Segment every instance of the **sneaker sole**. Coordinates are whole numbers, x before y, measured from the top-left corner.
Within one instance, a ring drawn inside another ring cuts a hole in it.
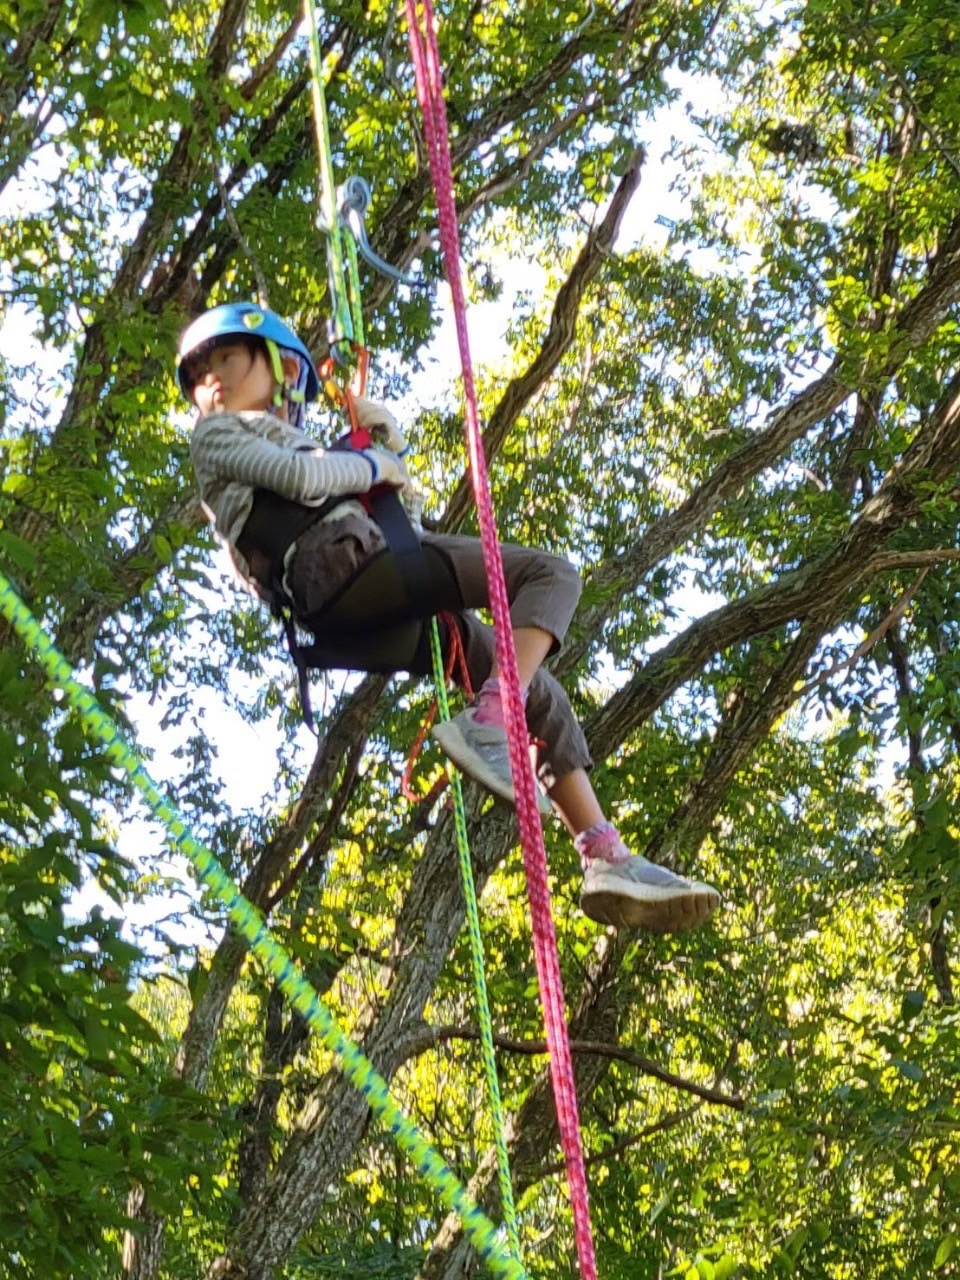
[[[606,884],[602,881],[581,893],[581,908],[586,916],[598,923],[621,928],[641,928],[660,934],[671,934],[689,931],[699,927],[708,921],[720,904],[720,894],[708,885],[694,882],[682,889],[668,890],[652,886],[632,885],[625,886],[622,881]]]
[[[516,808],[516,796],[512,783],[507,783],[468,743],[455,720],[435,723],[431,735],[444,753],[464,775],[485,787],[490,793]],[[537,790],[537,801],[541,815],[547,815],[553,812],[548,798]]]

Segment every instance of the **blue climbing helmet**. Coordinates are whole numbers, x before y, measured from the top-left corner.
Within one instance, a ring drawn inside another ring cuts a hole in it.
[[[276,381],[280,384],[275,403],[280,406],[285,394],[290,403],[290,418],[294,426],[300,426],[304,404],[313,401],[318,394],[320,382],[312,356],[303,342],[276,313],[255,303],[230,303],[211,308],[191,323],[181,335],[176,364],[177,383],[185,397],[191,399],[191,388],[185,380],[183,372],[185,359],[203,347],[216,344],[217,340],[240,337],[254,337],[264,342]],[[285,389],[280,359],[281,355],[290,355],[299,358],[299,372],[296,385]]]

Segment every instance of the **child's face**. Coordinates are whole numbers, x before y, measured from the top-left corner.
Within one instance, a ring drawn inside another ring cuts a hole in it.
[[[276,385],[265,351],[253,349],[242,341],[225,343],[204,354],[187,358],[185,374],[192,387],[192,399],[202,415],[225,411],[237,412],[247,410],[266,411],[271,409]]]

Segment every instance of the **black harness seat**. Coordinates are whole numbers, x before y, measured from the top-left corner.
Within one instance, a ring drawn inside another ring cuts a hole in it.
[[[289,647],[298,671],[304,717],[312,727],[306,672],[310,669],[343,669],[390,674],[403,670],[426,675],[431,669],[427,620],[443,612],[458,612],[464,606],[453,568],[446,554],[434,545],[424,544],[411,525],[395,489],[373,493],[369,512],[382,530],[387,545],[356,571],[320,609],[308,615],[300,614],[284,586],[284,560],[291,543],[349,498],[335,497],[316,507],[309,507],[262,488],[255,490],[252,509],[237,540],[237,547],[249,564],[260,595],[283,622]],[[301,644],[297,635],[298,626],[314,635],[313,643]]]

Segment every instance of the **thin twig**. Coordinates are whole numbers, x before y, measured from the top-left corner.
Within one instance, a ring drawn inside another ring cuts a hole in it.
[[[320,829],[296,863],[269,896],[263,905],[264,912],[269,913],[295,886],[310,866],[327,853],[331,839],[352,795],[367,739],[361,735],[353,745],[346,761],[339,786]]]
[[[247,101],[251,101],[263,83],[274,71],[296,36],[303,18],[302,12],[298,12],[292,20],[268,56],[240,86],[239,93]]]
[[[928,135],[935,146],[956,175],[960,179],[960,164],[941,139],[938,133],[927,121],[922,114],[912,93],[907,83],[899,72],[892,71],[893,77],[906,98],[918,122]],[[880,61],[886,68],[891,73],[890,65],[881,56]]]
[[[869,564],[871,572],[878,572],[891,570],[932,567],[941,563],[960,559],[960,550],[954,549],[937,548],[910,552],[883,552],[871,557]]]
[[[746,1109],[746,1100],[736,1095],[727,1094],[679,1076],[647,1058],[626,1047],[601,1041],[573,1040],[569,1043],[571,1052],[603,1056],[624,1062],[676,1089],[690,1093],[708,1102],[742,1111]],[[455,1039],[478,1040],[481,1034],[476,1028],[453,1025],[425,1028],[423,1040],[433,1044]],[[531,1056],[542,1056],[548,1052],[546,1041],[521,1041],[502,1036],[493,1036],[494,1046],[506,1051]]]
[[[598,1163],[602,1163],[658,1134],[676,1126],[692,1116],[702,1108],[702,1102],[687,1108],[670,1113],[658,1121],[646,1126],[635,1134],[619,1140],[610,1147],[585,1157],[584,1162],[585,1166],[591,1166]],[[544,1169],[539,1175],[540,1179],[564,1173],[566,1168],[565,1162],[561,1161]]]
[[[215,180],[220,193],[222,205],[227,221],[247,259],[256,278],[260,305],[266,308],[270,308],[269,291],[264,273],[247,239],[239,225],[229,194],[221,177],[216,160],[214,160],[212,167]]]
[[[812,691],[820,687],[839,673],[852,667],[873,648],[902,616],[929,571],[929,566],[923,568],[911,585],[901,593],[891,610],[857,647],[849,657],[835,663],[803,687],[796,696],[797,701]]]

